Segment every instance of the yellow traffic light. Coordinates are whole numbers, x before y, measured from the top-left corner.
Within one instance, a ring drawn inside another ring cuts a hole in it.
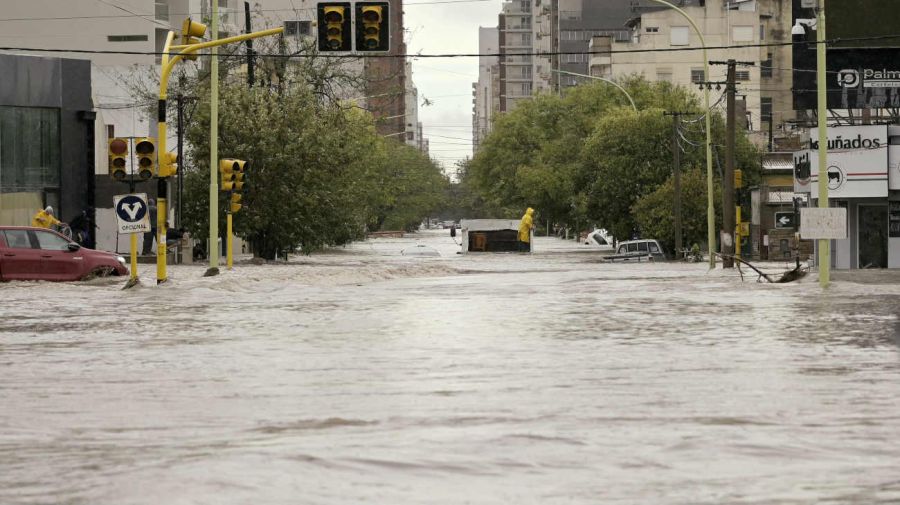
[[[237,179],[237,173],[239,170],[239,166],[236,160],[232,159],[222,159],[219,163],[219,170],[221,177],[221,183],[220,187],[221,191],[233,191],[235,188],[235,183]]]
[[[231,213],[235,213],[239,211],[242,207],[241,201],[243,196],[239,193],[232,193],[230,199],[229,205],[229,209]]]
[[[134,148],[137,162],[136,172],[140,180],[147,180],[153,177],[156,164],[156,142],[154,138],[145,137],[135,139],[135,144]]]
[[[340,3],[319,3],[317,11],[319,43],[318,47],[320,51],[350,51],[352,48],[350,18],[350,2]]]
[[[181,41],[182,45],[190,45],[200,43],[202,38],[205,34],[207,27],[205,24],[193,21],[189,18],[184,20],[182,26]],[[184,56],[184,59],[193,60],[197,60],[197,54],[195,53]]]
[[[128,175],[126,169],[127,163],[127,159],[129,152],[129,139],[123,138],[113,138],[108,141],[109,171],[110,177],[117,181],[124,181]]]
[[[389,4],[385,2],[356,2],[356,50],[361,52],[384,51],[389,51]]]
[[[178,161],[177,153],[167,152],[159,154],[159,163],[158,178],[164,178],[177,175]]]

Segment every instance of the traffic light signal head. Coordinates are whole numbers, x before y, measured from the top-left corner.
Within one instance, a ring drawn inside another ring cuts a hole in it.
[[[318,3],[317,10],[318,42],[318,49],[323,52],[352,51],[351,28],[350,15],[351,11],[349,2],[336,3],[332,2]]]
[[[221,191],[235,191],[235,183],[237,180],[237,174],[239,170],[239,166],[236,159],[222,159],[219,163],[219,169],[221,177]]]
[[[109,173],[112,178],[117,181],[124,181],[128,175],[126,169],[129,146],[129,140],[124,138],[113,138],[108,141]]]
[[[167,152],[159,154],[159,163],[158,178],[164,178],[177,175],[178,162],[178,158],[176,153]]]
[[[156,151],[155,138],[136,138],[134,147],[137,163],[136,172],[140,180],[147,180],[153,177],[156,164]]]
[[[243,196],[239,193],[232,193],[230,199],[229,205],[229,209],[231,213],[235,213],[239,211],[242,207],[241,201]]]
[[[194,21],[187,17],[182,24],[181,43],[183,45],[189,45],[201,42],[201,39],[205,34],[207,28],[205,24]],[[197,54],[195,53],[184,56],[184,59],[193,60],[197,60]]]
[[[370,52],[375,51],[384,52],[390,49],[389,31],[389,2],[356,2],[356,51],[361,52]]]

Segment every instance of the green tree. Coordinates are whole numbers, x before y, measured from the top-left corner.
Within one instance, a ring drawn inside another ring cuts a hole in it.
[[[637,224],[644,236],[654,238],[660,241],[668,251],[674,251],[675,240],[674,227],[674,176],[669,176],[666,181],[652,192],[642,197],[633,205],[632,212]],[[683,247],[689,247],[694,243],[705,244],[707,240],[707,179],[705,170],[695,168],[682,173],[681,181],[682,205],[682,225]],[[721,208],[721,187],[717,184],[714,188],[714,196],[716,208]],[[721,223],[722,215],[717,212],[717,231]]]

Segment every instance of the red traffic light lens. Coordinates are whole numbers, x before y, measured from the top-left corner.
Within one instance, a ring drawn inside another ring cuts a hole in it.
[[[363,21],[367,23],[378,23],[381,19],[380,13],[374,10],[365,10],[362,15]]]
[[[112,154],[117,155],[122,155],[127,152],[128,144],[125,140],[121,139],[115,139],[109,142],[109,149]]]
[[[324,18],[327,23],[341,23],[343,20],[343,15],[336,11],[330,11],[325,14]]]

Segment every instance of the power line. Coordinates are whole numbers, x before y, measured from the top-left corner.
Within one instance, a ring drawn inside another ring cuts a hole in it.
[[[109,19],[139,17],[159,25],[161,21],[155,19],[155,13],[136,13],[119,6],[105,2],[101,2],[131,14],[109,15],[77,16],[59,16],[37,17],[7,18],[0,18],[0,22],[42,21],[92,19]],[[493,1],[495,0],[438,0],[434,1],[429,1],[406,3],[402,7],[422,5],[449,4],[464,3],[479,3]],[[305,11],[310,12],[315,11],[315,8],[284,8],[280,9],[262,9],[251,11],[254,13],[277,12],[290,12]],[[199,16],[204,13],[199,12],[169,12],[168,16]],[[237,12],[237,9],[230,9]]]
[[[813,42],[801,41],[799,42],[786,42],[751,44],[698,47],[688,47],[635,49],[611,51],[556,51],[534,52],[498,53],[438,53],[432,54],[410,53],[394,54],[372,53],[361,54],[357,53],[345,54],[318,53],[306,54],[267,54],[257,53],[256,56],[272,58],[307,58],[311,57],[326,58],[358,59],[367,58],[410,58],[414,60],[418,58],[443,58],[537,56],[595,55],[685,52],[691,52],[705,50],[718,50],[792,46],[796,44],[809,45]],[[82,54],[105,54],[161,56],[162,52],[148,51],[101,50],[49,48],[5,47],[0,47],[0,51],[45,52],[71,53]],[[893,39],[900,39],[900,34],[880,36],[851,38],[841,38],[829,39],[821,43],[826,45],[841,42],[866,41]],[[211,57],[210,53],[199,53],[200,57]]]

